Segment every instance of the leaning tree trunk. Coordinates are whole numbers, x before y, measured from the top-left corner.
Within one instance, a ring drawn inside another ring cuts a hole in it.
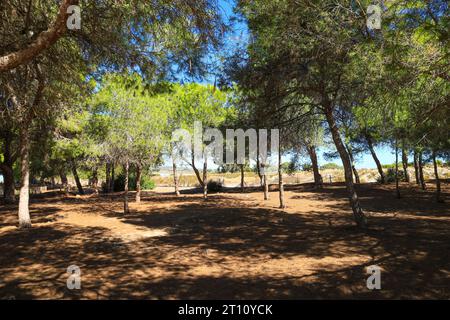
[[[354,164],[354,159],[352,150],[350,146],[348,145],[346,146],[348,154],[351,164],[352,171],[355,178],[355,180],[356,184],[360,184],[360,178],[358,173]],[[352,178],[353,180],[353,177]]]
[[[111,176],[110,187],[109,187],[111,192],[114,192],[115,190],[115,164],[116,163],[112,162],[111,167]]]
[[[203,168],[203,196],[204,200],[207,200],[208,194],[208,189],[207,184],[208,186],[207,179],[208,178],[207,171],[207,159],[205,155],[205,158]]]
[[[198,181],[201,187],[204,188],[204,183],[202,178],[201,178],[199,170],[196,168],[195,163],[195,157],[193,152],[192,151],[191,163],[191,167],[192,167]]]
[[[18,212],[19,220],[19,228],[31,228],[31,222],[29,210],[29,181],[30,177],[29,158],[30,141],[29,134],[29,129],[27,125],[20,127],[20,168],[21,176],[20,185],[21,185],[20,189],[19,208]]]
[[[436,159],[436,153],[434,150],[432,156],[433,160],[434,170],[436,182],[436,198],[437,202],[441,203],[444,202],[441,196],[441,186],[438,171],[438,167]]]
[[[129,189],[129,161],[127,160],[124,166],[125,179],[124,186],[124,214],[126,214],[130,212],[129,207],[128,197]]]
[[[424,178],[423,165],[423,156],[422,152],[419,152],[418,159],[419,172],[419,176],[421,184],[421,186],[422,190],[426,190],[426,183]]]
[[[15,202],[15,189],[14,174],[12,166],[9,165],[5,163],[0,165],[0,168],[2,172],[4,179],[4,184],[3,197],[4,201],[6,204],[10,204]]]
[[[371,154],[376,164],[380,177],[380,181],[383,185],[386,182],[385,175],[380,161],[376,154],[373,144],[372,140],[371,140],[370,136],[366,136],[366,140]]]
[[[396,138],[395,145],[395,171],[396,189],[396,194],[398,199],[402,198],[401,197],[399,186],[399,163],[398,154],[399,150],[398,145],[398,141]]]
[[[405,178],[405,181],[408,183],[410,183],[410,178],[408,172],[408,156],[407,151],[403,146],[402,151],[402,160],[403,170]]]
[[[419,169],[419,166],[418,153],[415,149],[414,151],[414,163],[415,175],[416,183],[417,185],[421,185]]]
[[[180,196],[179,186],[179,182],[177,172],[177,167],[174,159],[173,162],[172,169],[173,167],[174,184],[175,193],[177,197]]]
[[[140,203],[141,201],[141,185],[142,173],[142,169],[140,165],[136,165],[136,197],[135,199],[136,203]]]
[[[242,164],[240,165],[241,177],[241,184],[240,182],[241,189],[241,193],[244,193],[245,189],[245,177],[244,168],[244,164]]]
[[[283,209],[287,206],[285,206],[284,189],[283,176],[282,168],[282,164],[281,149],[280,147],[278,154],[278,164],[279,192],[280,208]]]
[[[327,106],[325,110],[325,115],[332,134],[332,138],[339,153],[344,167],[345,177],[345,181],[349,200],[353,213],[354,219],[358,227],[364,228],[367,224],[367,220],[361,207],[359,199],[354,187],[352,176],[352,172],[351,163],[349,156],[340,136],[339,130],[336,124],[333,114],[333,110],[331,106]]]
[[[314,176],[314,180],[315,188],[318,189],[322,189],[323,187],[323,179],[320,173],[318,163],[317,155],[315,146],[307,146],[307,150],[311,160]]]
[[[75,160],[73,159],[71,159],[71,167],[72,173],[74,177],[77,187],[78,191],[80,195],[84,195],[84,191],[78,174]]]

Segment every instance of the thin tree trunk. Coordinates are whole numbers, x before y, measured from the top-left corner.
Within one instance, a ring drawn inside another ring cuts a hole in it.
[[[416,184],[419,185],[421,184],[419,170],[418,152],[415,149],[414,152],[414,164],[415,174]]]
[[[174,159],[173,161],[173,169],[174,183],[175,193],[177,197],[180,196],[179,186],[179,182],[177,172],[177,167]]]
[[[110,188],[110,192],[114,192],[115,190],[115,164],[116,163],[112,162],[111,167],[111,175]]]
[[[370,136],[367,135],[366,138],[367,144],[373,159],[374,159],[375,162],[380,176],[380,181],[383,185],[385,183],[386,179],[385,180],[385,175],[380,161],[376,154],[373,144],[372,140],[371,140]]]
[[[280,208],[283,209],[287,206],[285,206],[284,191],[283,175],[282,168],[282,162],[281,149],[281,145],[278,152],[278,165],[279,185],[279,192]]]
[[[399,186],[399,174],[398,176],[399,170],[399,159],[398,155],[399,151],[398,144],[398,139],[396,139],[395,142],[395,153],[396,157],[395,164],[395,171],[396,189],[396,194],[398,199],[402,198],[401,197]]]
[[[314,176],[314,180],[315,188],[318,189],[322,189],[323,187],[323,179],[320,173],[318,163],[317,155],[315,146],[307,146],[307,150],[311,160]]]
[[[77,187],[78,191],[80,195],[84,195],[84,191],[78,174],[75,160],[73,159],[71,159],[71,167],[72,173],[74,177]]]
[[[0,165],[0,168],[2,172],[4,180],[3,183],[4,188],[3,193],[4,202],[7,204],[10,204],[15,202],[15,189],[14,174],[12,166],[9,165],[5,163]]]
[[[426,183],[424,178],[423,167],[423,156],[422,152],[419,152],[418,158],[419,170],[419,174],[421,185],[422,190],[426,190]]]
[[[111,165],[109,161],[107,162],[106,163],[106,176],[105,187],[105,191],[106,193],[110,193],[111,192],[110,188],[111,184]]]
[[[352,150],[350,146],[348,145],[346,145],[347,150],[351,164],[352,171],[355,178],[355,180],[354,180],[356,184],[360,184],[360,178],[358,173],[354,164],[354,159]],[[353,180],[353,177],[352,178]]]
[[[141,201],[141,185],[142,173],[142,169],[140,165],[136,165],[136,203],[140,203]]]
[[[205,157],[203,169],[203,194],[204,200],[207,200],[208,195],[207,180],[207,159],[205,155]]]
[[[200,173],[198,169],[196,168],[195,163],[195,157],[193,152],[192,151],[191,165],[199,183],[201,187],[204,187],[204,183],[200,175]]]
[[[241,177],[241,193],[244,193],[245,189],[245,177],[244,168],[244,164],[242,164],[240,165]]]
[[[265,165],[266,167],[265,163],[261,165],[262,169],[263,182],[264,196],[264,200],[269,200],[269,189],[267,175]]]
[[[445,201],[441,198],[441,186],[438,171],[438,167],[436,159],[436,153],[434,150],[432,156],[433,160],[434,170],[436,182],[436,198],[437,202],[442,203]]]
[[[259,142],[259,134],[257,134],[257,151],[256,164],[256,168],[257,174],[259,178],[260,182],[260,186],[264,186],[263,178],[263,174],[261,172],[261,163],[260,159]]]
[[[326,106],[325,111],[325,115],[332,134],[333,140],[338,151],[340,155],[342,162],[344,166],[345,178],[346,186],[349,200],[353,213],[354,219],[358,227],[363,228],[367,226],[367,220],[360,205],[359,199],[354,187],[352,176],[352,171],[351,164],[349,156],[340,136],[339,130],[335,122],[333,114],[333,110],[331,106]]]
[[[30,177],[29,160],[29,151],[30,147],[29,134],[29,129],[27,125],[25,125],[20,128],[20,169],[21,173],[19,207],[18,211],[19,223],[20,228],[31,228],[31,222],[29,210],[29,181]]]
[[[60,170],[60,175],[61,183],[63,187],[65,194],[68,194],[69,192],[68,180],[65,172],[63,171],[65,170]]]
[[[408,155],[407,151],[403,145],[402,152],[402,162],[405,179],[406,182],[409,183],[410,183],[410,177],[408,173]]]
[[[94,168],[92,174],[92,186],[93,188],[95,193],[98,194],[98,169],[96,168]]]
[[[129,207],[128,199],[129,187],[129,161],[127,160],[124,166],[125,179],[124,186],[124,214],[128,214],[130,212]]]

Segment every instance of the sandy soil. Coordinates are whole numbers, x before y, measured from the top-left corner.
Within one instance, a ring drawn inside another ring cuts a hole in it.
[[[450,209],[448,204],[435,204],[433,190],[422,191],[412,186],[402,185],[402,199],[396,199],[393,187],[370,184],[358,186],[365,210],[369,217],[370,226],[365,232],[354,228],[343,185],[334,184],[319,192],[308,185],[286,187],[287,210],[278,209],[278,194],[272,191],[270,201],[263,201],[262,193],[254,189],[242,194],[232,191],[211,195],[206,203],[200,195],[187,190],[179,199],[162,189],[144,195],[142,204],[131,203],[132,213],[123,216],[120,195],[75,197],[52,193],[33,197],[31,209],[33,227],[30,231],[16,229],[15,206],[0,206],[0,299],[50,298],[63,299],[179,299],[253,299],[380,298],[450,298]],[[382,268],[382,290],[371,291],[366,288],[366,266],[377,265]],[[81,267],[82,290],[69,290],[66,285],[70,264]],[[444,183],[447,199],[450,187]]]

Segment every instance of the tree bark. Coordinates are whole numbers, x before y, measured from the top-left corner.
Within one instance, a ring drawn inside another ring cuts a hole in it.
[[[336,147],[340,155],[342,162],[344,166],[345,178],[346,186],[349,200],[353,213],[354,219],[358,227],[363,228],[367,226],[367,220],[363,211],[360,205],[359,199],[354,187],[352,176],[352,171],[351,164],[349,156],[340,136],[339,130],[337,126],[333,114],[333,108],[329,105],[325,107],[325,114],[332,136],[334,142]]]
[[[241,193],[244,193],[245,189],[245,177],[244,168],[244,164],[242,164],[240,165],[241,177],[241,184],[240,182],[241,188]]]
[[[441,196],[441,186],[438,171],[438,167],[436,159],[436,153],[434,150],[432,156],[433,159],[434,171],[436,182],[436,198],[437,202],[441,203],[445,202],[444,201]]]
[[[136,165],[136,203],[140,203],[141,201],[141,185],[142,173],[142,169],[140,165]]]
[[[78,5],[79,0],[63,0],[60,5],[58,14],[54,22],[47,30],[40,33],[34,41],[25,48],[5,55],[0,57],[0,72],[3,72],[11,70],[21,65],[29,62],[38,55],[56,42],[65,33],[67,28],[66,23],[69,16],[67,10],[70,5]]]
[[[264,196],[264,200],[269,200],[269,188],[268,183],[266,170],[265,165],[266,167],[265,163],[263,164],[261,164],[262,171],[263,181]]]
[[[69,189],[68,180],[65,172],[63,171],[65,170],[60,170],[60,175],[61,183],[63,187],[65,193],[67,194],[69,193]]]
[[[124,186],[124,214],[128,214],[130,212],[129,207],[128,199],[129,187],[129,161],[127,160],[124,166],[125,179]]]
[[[205,157],[203,169],[203,194],[204,200],[207,200],[208,195],[207,180],[207,159],[205,155]]]
[[[424,178],[423,167],[423,156],[422,152],[419,152],[418,159],[419,170],[419,174],[421,185],[422,190],[426,190],[426,183]]]
[[[282,209],[286,208],[284,196],[284,187],[283,178],[282,165],[281,146],[280,146],[278,154],[278,166],[279,186],[279,192],[280,208]]]
[[[179,186],[179,182],[177,172],[177,167],[174,159],[172,164],[173,169],[174,183],[175,194],[177,197],[180,196]]]
[[[415,149],[414,152],[414,163],[415,175],[416,183],[417,185],[421,185],[419,169],[418,153]]]
[[[112,162],[111,167],[111,176],[110,187],[110,191],[113,192],[115,191],[115,164],[116,163]]]
[[[72,173],[74,177],[77,187],[78,191],[80,195],[84,195],[85,194],[77,171],[76,163],[74,159],[72,159],[70,160]]]
[[[111,184],[111,166],[110,162],[106,162],[106,172],[105,187],[105,191],[106,193],[110,193],[111,192],[110,188]]]
[[[200,173],[198,169],[196,168],[195,163],[195,157],[193,152],[192,151],[191,165],[199,183],[202,188],[204,187],[204,183],[200,175]]]
[[[355,178],[355,180],[354,180],[356,184],[360,184],[360,178],[358,173],[354,164],[354,159],[352,150],[350,146],[351,145],[346,145],[346,147],[351,164],[352,171]],[[353,181],[353,177],[352,175],[352,179]]]
[[[315,188],[318,189],[323,189],[323,179],[320,173],[318,163],[317,155],[315,146],[310,145],[312,146],[307,146],[307,150],[311,160],[314,176],[314,180]]]
[[[410,183],[410,177],[408,173],[408,155],[407,151],[404,146],[402,149],[402,162],[405,179],[406,182],[409,183]]]
[[[30,177],[29,158],[30,141],[29,138],[29,126],[22,126],[20,129],[20,169],[21,173],[20,188],[20,193],[18,214],[19,222],[19,228],[31,228],[31,222],[29,210],[29,181]]]
[[[98,169],[96,168],[94,168],[92,172],[92,188],[93,188],[95,193],[98,194]]]
[[[0,167],[4,179],[3,184],[4,188],[3,193],[3,197],[4,201],[6,204],[10,204],[15,202],[15,186],[13,168],[5,163],[4,163],[0,165]]]
[[[371,137],[368,135],[366,135],[366,140],[371,154],[376,164],[380,177],[380,181],[383,185],[386,182],[385,175],[380,161],[376,154]]]
[[[401,197],[399,186],[399,174],[398,176],[399,170],[399,162],[398,155],[399,151],[398,144],[398,139],[396,139],[395,144],[395,158],[396,156],[395,165],[395,173],[396,187],[396,191],[397,199],[400,199]]]

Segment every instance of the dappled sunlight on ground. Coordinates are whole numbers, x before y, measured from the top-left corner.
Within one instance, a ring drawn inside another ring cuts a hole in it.
[[[403,199],[397,200],[392,186],[364,185],[358,187],[364,208],[369,216],[370,226],[365,232],[354,227],[343,186],[337,184],[316,192],[311,185],[288,186],[286,193],[288,207],[284,210],[278,209],[278,193],[272,191],[269,201],[264,201],[262,193],[252,188],[242,195],[236,190],[214,194],[205,202],[199,194],[188,192],[178,198],[168,193],[146,193],[141,204],[131,203],[131,213],[123,215],[120,195],[78,197],[49,194],[34,198],[31,207],[33,226],[32,230],[17,230],[14,205],[0,208],[0,299],[17,298],[99,299],[112,298],[159,299],[236,299],[240,298],[263,299],[336,298],[450,298],[450,210],[448,205],[434,203],[433,190],[425,191],[402,185]],[[375,264],[382,268],[382,291],[371,291],[366,288],[366,267]],[[67,268],[70,264],[81,267],[82,290],[72,290],[66,288]],[[443,185],[448,194],[449,185]]]

